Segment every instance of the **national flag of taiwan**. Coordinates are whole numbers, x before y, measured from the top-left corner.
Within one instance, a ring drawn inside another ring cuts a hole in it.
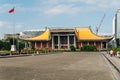
[[[14,12],[14,8],[13,8],[9,10],[9,13],[13,13]]]

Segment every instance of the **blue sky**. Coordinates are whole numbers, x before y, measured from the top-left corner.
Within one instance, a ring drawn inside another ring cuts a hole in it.
[[[92,31],[95,32],[96,26],[98,26],[104,14],[106,14],[106,15],[102,24],[99,30],[99,33],[112,33],[112,20],[116,12],[116,10],[120,8],[120,0],[80,0],[0,0],[0,37],[3,37],[3,34],[8,33],[13,33],[13,25],[15,25],[15,32],[21,32],[26,30],[39,29],[45,29],[45,27],[78,27],[91,26]],[[14,7],[15,7],[15,12],[11,14],[7,12]]]

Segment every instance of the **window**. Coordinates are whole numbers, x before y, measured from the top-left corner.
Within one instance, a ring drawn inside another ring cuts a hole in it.
[[[58,36],[54,36],[54,44],[58,44]]]
[[[67,41],[67,36],[60,36],[60,40],[61,44],[67,44],[68,40]]]
[[[74,36],[69,36],[69,38],[70,44],[74,44]]]

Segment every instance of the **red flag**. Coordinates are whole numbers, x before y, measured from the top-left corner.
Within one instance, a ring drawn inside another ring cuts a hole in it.
[[[9,9],[9,13],[13,13],[14,12],[14,8],[13,7],[10,11]]]

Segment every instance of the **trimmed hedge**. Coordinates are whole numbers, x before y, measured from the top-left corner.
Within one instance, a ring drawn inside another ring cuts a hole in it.
[[[49,52],[48,48],[42,48],[40,51],[43,53],[48,53]]]
[[[76,51],[76,48],[74,46],[70,46],[70,50],[72,51]]]
[[[110,50],[120,51],[120,47],[116,48],[114,48]]]
[[[96,46],[92,45],[84,45],[83,48],[82,46],[80,50],[83,51],[97,51],[97,50]]]

